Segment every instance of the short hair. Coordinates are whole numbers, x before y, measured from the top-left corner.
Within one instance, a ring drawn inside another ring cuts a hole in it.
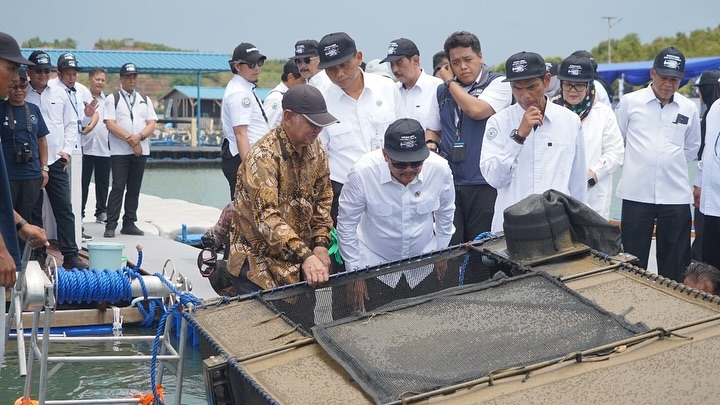
[[[684,279],[689,278],[699,283],[704,283],[709,281],[713,287],[713,295],[720,295],[720,270],[709,264],[702,262],[692,262],[687,268],[685,272]]]
[[[461,47],[467,47],[471,48],[474,52],[479,53],[481,52],[481,46],[478,38],[476,35],[466,31],[458,31],[451,34],[446,40],[444,44],[444,50],[448,57],[450,53],[450,49]]]
[[[88,77],[93,77],[100,73],[106,74],[107,76],[107,73],[105,69],[98,67],[97,67],[89,70],[88,75]]]
[[[283,68],[283,72],[281,76],[281,80],[285,83],[288,79],[288,77],[291,72],[296,80],[300,75],[299,68],[297,64],[295,63],[293,59],[289,59],[284,65]]]
[[[433,67],[437,66],[443,60],[448,58],[446,52],[444,51],[439,51],[433,55],[433,58],[432,63]]]

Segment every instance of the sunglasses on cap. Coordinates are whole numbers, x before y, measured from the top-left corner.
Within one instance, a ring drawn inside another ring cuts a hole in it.
[[[317,58],[318,58],[318,56],[314,56],[310,57],[311,56],[305,56],[307,57],[299,58],[295,58],[294,61],[298,66],[301,62],[305,62],[303,63],[308,64],[313,60]]]
[[[396,162],[398,161],[391,160],[390,162],[392,166],[396,169],[400,170],[408,168],[412,168],[414,169],[419,167],[423,165],[424,161],[406,162]]]
[[[255,68],[257,66],[261,67],[264,65],[265,61],[264,59],[256,62],[236,61],[236,63],[246,65],[251,69]]]
[[[50,69],[48,68],[35,68],[31,67],[30,70],[38,74],[48,74],[50,73]]]

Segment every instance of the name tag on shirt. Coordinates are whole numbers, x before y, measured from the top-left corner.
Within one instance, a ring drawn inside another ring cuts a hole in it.
[[[674,120],[673,124],[678,124],[687,125],[689,121],[689,119],[688,117],[681,114],[678,114],[675,121]]]

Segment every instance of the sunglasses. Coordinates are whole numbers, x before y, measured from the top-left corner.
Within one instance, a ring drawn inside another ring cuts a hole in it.
[[[573,90],[577,92],[582,92],[586,90],[589,84],[585,83],[575,83],[575,84],[567,82],[563,82],[561,85],[564,91],[569,91]]]
[[[396,169],[400,170],[408,168],[412,168],[414,169],[419,167],[423,165],[424,161],[406,162],[399,162],[392,160],[390,161],[391,165]]]
[[[301,62],[304,62],[306,64],[308,64],[313,60],[319,57],[317,56],[311,56],[313,57],[295,58],[294,61],[298,66]]]
[[[28,86],[28,84],[26,83],[24,84],[19,84],[10,86],[9,88],[13,90],[17,90],[21,89],[23,90],[27,88]]]
[[[31,70],[37,74],[48,74],[50,73],[50,69],[48,68],[31,68]]]
[[[256,65],[260,67],[264,66],[265,60],[259,60],[258,62],[254,62],[238,61],[235,63],[247,65],[250,69],[252,69],[256,67]]]

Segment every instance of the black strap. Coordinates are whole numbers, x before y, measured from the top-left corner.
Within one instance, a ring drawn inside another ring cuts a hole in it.
[[[261,110],[263,117],[266,123],[268,123],[269,122],[265,112],[262,106],[262,103],[261,103],[253,89],[252,92],[258,105]]]
[[[15,136],[15,122],[14,115],[12,109],[12,105],[8,102],[4,102],[4,107],[8,122],[8,126],[12,133],[13,139],[13,147],[15,148],[17,144]],[[26,102],[23,104],[25,115],[26,123],[26,127],[31,139],[32,139],[32,125],[30,115],[31,115],[30,110]]]

